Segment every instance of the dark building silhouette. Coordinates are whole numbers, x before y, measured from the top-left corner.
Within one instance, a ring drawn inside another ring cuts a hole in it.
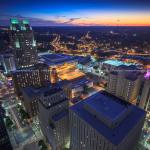
[[[0,149],[3,150],[13,150],[11,145],[7,131],[5,127],[4,120],[4,111],[2,107],[1,108],[1,103],[0,105]]]

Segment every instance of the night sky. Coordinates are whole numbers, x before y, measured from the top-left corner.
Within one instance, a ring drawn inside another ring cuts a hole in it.
[[[150,26],[150,0],[0,0],[0,25],[8,25],[10,17],[15,17],[23,19],[24,18],[28,18],[33,26],[67,26],[74,25],[74,26],[78,25],[95,26],[99,25],[101,26],[105,25],[112,26],[118,25],[123,26]]]

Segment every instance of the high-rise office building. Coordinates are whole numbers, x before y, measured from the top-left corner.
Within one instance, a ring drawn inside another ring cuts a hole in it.
[[[135,145],[136,145],[140,136],[145,117],[146,114],[145,111],[125,101],[119,99],[105,92],[101,93],[98,93],[90,97],[85,100],[78,103],[70,108],[69,114],[70,126],[71,141],[70,149],[73,150],[133,150]]]
[[[142,76],[137,72],[129,72],[125,70],[120,70],[122,71],[114,71],[109,74],[108,82],[107,87],[106,91],[107,90],[110,93],[124,100],[131,102],[132,104],[136,104],[137,102],[138,95],[139,93],[140,87],[142,80]]]
[[[32,66],[37,63],[38,58],[37,55],[37,51],[36,42],[34,38],[33,32],[28,20],[24,20],[20,22],[16,19],[11,19],[10,32],[10,38],[11,44],[13,51],[15,62],[16,67],[17,69],[21,69],[25,67],[29,67]]]
[[[37,115],[38,111],[38,103],[39,97],[41,92],[44,87],[39,88],[31,87],[24,87],[26,88],[22,88],[22,91],[21,89],[23,99],[22,101],[24,105],[26,112],[30,115],[28,116],[33,117]]]
[[[52,85],[51,84],[47,84],[46,86],[37,87],[37,88],[32,86],[23,88],[22,88],[21,92],[22,90],[23,101],[22,101],[25,107],[27,113],[32,117],[37,115],[38,113],[38,102],[41,96],[42,95],[50,89],[52,88]]]
[[[109,75],[108,84],[107,85],[107,89],[106,90],[110,93],[115,95],[116,93],[116,91],[117,79],[118,73],[116,72],[111,72]]]
[[[69,140],[69,122],[68,109],[69,105],[68,100],[64,92],[60,87],[56,86],[52,86],[52,87],[47,89],[40,97],[38,102],[39,106],[39,111],[38,115],[41,128],[42,131],[46,139],[52,148],[52,150],[61,150],[66,147],[67,144]]]
[[[12,76],[14,87],[15,92],[19,97],[21,94],[21,89],[27,87],[31,86],[36,87],[40,87],[44,85],[48,85],[46,84],[49,83],[50,79],[49,74],[49,70],[48,72],[47,66],[46,66],[43,64],[38,64],[32,67],[25,68],[22,70],[17,70],[13,72],[12,71]]]

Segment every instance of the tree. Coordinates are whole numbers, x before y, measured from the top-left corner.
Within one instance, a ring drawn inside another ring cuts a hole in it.
[[[7,116],[5,119],[6,126],[10,129],[14,126],[14,124],[12,120]]]
[[[24,119],[29,119],[30,117],[28,113],[19,105],[17,105],[17,107],[21,115],[21,117],[24,121]]]
[[[20,110],[22,108],[18,103],[17,105],[17,109]]]
[[[41,146],[44,142],[45,141],[41,140],[38,142],[38,146]]]
[[[97,66],[92,67],[96,70],[100,67]]]
[[[38,147],[39,146],[41,150],[48,150],[48,148],[44,141],[42,140],[41,139],[38,143]]]
[[[95,71],[98,75],[99,71],[98,70]]]

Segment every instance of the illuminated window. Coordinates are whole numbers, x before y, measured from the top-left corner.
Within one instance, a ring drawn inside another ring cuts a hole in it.
[[[21,30],[24,30],[25,32],[26,28],[25,26],[21,26]]]
[[[34,39],[32,45],[34,48],[36,45],[36,41]]]
[[[20,48],[20,44],[18,40],[14,43],[16,44],[16,48]]]

